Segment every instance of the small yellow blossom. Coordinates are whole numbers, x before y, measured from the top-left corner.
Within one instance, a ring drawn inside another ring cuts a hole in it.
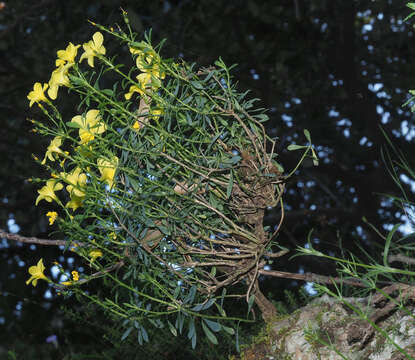
[[[48,279],[43,273],[45,269],[43,262],[43,259],[40,259],[37,264],[38,265],[32,266],[30,267],[28,271],[31,276],[26,282],[26,285],[29,285],[32,281],[32,285],[35,287],[37,285],[37,281],[41,279],[48,281]]]
[[[62,144],[62,137],[58,136],[56,136],[50,143],[45,154],[45,156],[41,164],[45,164],[46,162],[46,158],[47,158],[51,161],[55,161],[54,154],[53,156],[54,153],[58,154],[62,154],[64,152],[59,148]]]
[[[99,54],[105,55],[106,51],[105,47],[103,45],[103,37],[102,33],[98,32],[96,32],[88,43],[83,44],[84,53],[81,55],[80,62],[81,62],[86,58],[88,62],[89,66],[94,67],[94,57],[98,55]]]
[[[134,130],[139,130],[141,126],[139,121],[137,120],[136,120],[132,127]]]
[[[48,102],[48,100],[45,95],[44,93],[48,87],[47,83],[42,84],[38,82],[36,82],[33,87],[33,90],[27,95],[27,99],[31,101],[30,102],[29,107],[30,107],[35,103],[44,102]]]
[[[99,170],[101,174],[101,176],[100,180],[103,181],[107,182],[107,184],[111,187],[112,187],[117,166],[118,166],[118,162],[119,160],[117,156],[113,156],[110,160],[102,158],[97,159],[97,165]]]
[[[140,95],[144,95],[146,90],[150,89],[151,87],[154,91],[155,90],[159,87],[159,84],[153,83],[152,80],[151,75],[146,73],[143,73],[136,76],[139,85],[134,85],[130,86],[129,91],[129,92],[124,95],[126,100],[129,100],[132,96],[134,92],[138,92]],[[148,85],[151,84],[151,86]]]
[[[144,49],[140,49],[131,47],[129,49],[132,54],[137,55],[136,61],[136,65],[138,69],[144,73],[147,73],[152,75],[159,79],[165,79],[165,73],[160,70],[160,65],[161,61],[160,57],[153,49],[143,42],[141,42],[141,47]]]
[[[79,274],[78,272],[74,270],[75,271],[70,272],[72,273],[72,276],[74,281],[78,281],[79,279]]]
[[[68,286],[72,285],[72,282],[70,281],[63,281],[65,282],[61,282],[60,285]]]
[[[48,212],[47,211],[46,216],[49,217],[49,225],[53,225],[55,221],[58,216],[58,213],[53,211],[54,212]]]
[[[45,186],[38,190],[36,191],[40,194],[39,195],[36,200],[35,205],[37,205],[40,200],[45,200],[48,202],[52,202],[53,200],[58,201],[58,199],[55,193],[55,191],[60,191],[63,187],[63,185],[55,180],[56,179],[51,179],[47,181]]]
[[[102,257],[103,255],[101,251],[97,249],[96,249],[89,251],[89,256],[91,259],[91,263],[95,261],[98,257]]]
[[[78,197],[72,194],[71,199],[65,206],[65,207],[70,208],[74,211],[78,208],[83,206],[83,201],[84,197]]]
[[[82,170],[78,167],[76,167],[71,173],[67,173],[61,172],[60,175],[69,185],[66,186],[66,190],[70,193],[71,199],[74,195],[76,197],[81,198],[85,196],[85,190],[87,177],[86,174],[81,172]]]
[[[58,50],[57,53],[58,58],[57,58],[56,62],[56,66],[59,67],[64,65],[67,63],[73,65],[75,62],[75,58],[77,54],[78,49],[81,45],[76,45],[76,46],[72,43],[70,42],[68,46],[67,46],[65,50]]]
[[[64,86],[69,87],[70,85],[68,74],[69,68],[73,65],[71,64],[68,64],[61,66],[54,70],[49,81],[49,85],[48,94],[51,99],[55,100],[57,97],[58,90],[60,86]]]
[[[110,237],[114,240],[116,240],[117,236],[117,235],[114,231],[110,233],[109,236]]]
[[[81,144],[85,144],[93,140],[94,140],[96,134],[100,134],[106,131],[106,124],[101,121],[101,117],[99,114],[99,110],[92,109],[87,112],[85,116],[78,115],[72,118],[72,122],[77,123],[80,127],[79,132],[79,136],[81,140]]]

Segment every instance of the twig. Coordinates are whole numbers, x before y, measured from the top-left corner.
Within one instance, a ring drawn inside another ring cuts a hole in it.
[[[325,276],[312,273],[301,274],[293,273],[279,271],[269,270],[271,271],[263,270],[258,270],[259,274],[276,277],[290,279],[300,280],[309,282],[313,282],[331,284],[334,282],[337,283],[342,283],[354,286],[366,288],[369,287],[362,282],[358,280],[347,279],[343,279],[338,277]]]
[[[411,258],[401,254],[396,254],[398,255],[389,255],[388,258],[388,262],[392,263],[393,262],[398,262],[405,263],[411,265],[415,265],[415,259],[413,258]]]
[[[26,237],[16,234],[9,233],[2,231],[0,231],[0,238],[5,238],[9,240],[12,240],[24,243],[36,244],[40,245],[59,246],[66,246],[69,242],[65,240],[52,240],[42,239],[34,237]],[[82,246],[86,245],[84,243],[76,242],[78,246]]]

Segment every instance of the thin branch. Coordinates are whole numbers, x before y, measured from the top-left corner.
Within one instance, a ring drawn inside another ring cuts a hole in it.
[[[8,233],[0,230],[0,238],[7,238],[5,239],[17,241],[22,243],[26,243],[42,245],[55,246],[66,246],[68,243],[68,241],[62,240],[54,240],[42,239],[34,237],[26,237],[16,234]],[[78,246],[82,246],[86,244],[78,242],[77,243]]]
[[[368,286],[362,282],[358,280],[345,279],[337,277],[325,276],[312,273],[301,274],[278,271],[259,270],[259,274],[276,277],[290,279],[300,280],[309,282],[326,283],[326,284],[341,283],[359,287],[367,288]]]
[[[393,262],[399,262],[411,265],[415,265],[415,259],[401,254],[396,254],[398,255],[389,255],[388,258],[388,262],[392,263]]]

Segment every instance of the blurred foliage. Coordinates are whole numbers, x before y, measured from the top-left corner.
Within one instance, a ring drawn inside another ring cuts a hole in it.
[[[207,66],[220,56],[229,64],[238,63],[237,76],[243,89],[252,89],[254,97],[260,98],[269,111],[268,134],[279,137],[281,161],[285,168],[292,167],[298,157],[283,151],[287,145],[300,139],[303,127],[310,129],[322,164],[316,168],[303,166],[287,192],[285,225],[277,241],[289,248],[304,245],[309,228],[314,228],[313,246],[318,250],[341,256],[342,247],[359,254],[355,241],[373,257],[380,257],[384,242],[361,221],[364,215],[377,229],[401,219],[404,213],[397,205],[374,193],[400,194],[380,162],[379,149],[384,140],[378,124],[382,124],[394,144],[406,154],[412,153],[413,118],[408,109],[401,106],[405,92],[414,84],[412,65],[415,50],[409,44],[414,35],[409,23],[401,22],[407,14],[405,2],[360,0],[264,1],[152,1],[64,1],[44,0],[30,5],[24,0],[5,1],[0,13],[0,179],[0,227],[7,230],[14,220],[19,226],[21,234],[42,237],[60,238],[61,233],[49,234],[46,215],[48,207],[33,207],[37,188],[25,180],[33,176],[46,177],[46,173],[30,157],[31,153],[41,155],[48,143],[30,132],[31,125],[25,118],[40,118],[40,113],[35,107],[28,111],[26,95],[38,79],[48,78],[57,51],[65,42],[82,43],[89,39],[90,29],[87,19],[110,26],[121,21],[120,6],[129,11],[135,31],[140,32],[153,28],[153,42],[169,38],[164,50],[166,57],[183,57]],[[61,299],[45,298],[46,284],[40,284],[35,288],[25,286],[27,267],[41,256],[49,263],[58,259],[70,271],[77,265],[70,256],[59,258],[60,250],[48,247],[25,246],[2,240],[0,287],[1,294],[0,327],[3,347],[23,339],[29,345],[44,343],[46,337],[62,329],[61,314],[58,309]],[[273,265],[275,269],[294,272],[299,270],[334,274],[335,268],[331,263],[307,257],[290,261],[281,258]],[[273,299],[281,299],[282,289],[294,288],[303,284],[273,279],[262,284]],[[267,217],[268,225],[275,226],[275,213],[269,212]],[[61,104],[69,114],[73,113],[74,103]],[[403,180],[402,187],[410,193],[410,184]],[[408,157],[408,166],[413,167],[414,157]],[[37,299],[36,305],[28,302],[26,298]],[[34,322],[39,332],[33,329]]]

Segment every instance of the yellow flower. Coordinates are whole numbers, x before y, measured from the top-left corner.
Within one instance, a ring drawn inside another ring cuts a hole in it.
[[[97,165],[99,170],[101,174],[101,176],[100,180],[103,181],[107,182],[107,184],[111,187],[112,187],[115,174],[118,163],[119,160],[117,156],[114,156],[109,160],[103,158],[99,158],[97,161]]]
[[[29,107],[31,107],[35,102],[38,103],[43,101],[44,102],[49,102],[44,93],[44,91],[48,88],[48,84],[44,83],[42,87],[42,83],[36,82],[33,87],[33,89],[27,96],[27,97],[30,101]]]
[[[54,70],[49,81],[49,85],[48,94],[51,99],[55,100],[57,97],[58,90],[60,86],[64,86],[68,87],[70,86],[70,82],[67,73],[68,75],[69,68],[73,65],[71,64],[68,64],[61,66]]]
[[[136,64],[138,69],[143,72],[150,74],[160,79],[165,79],[165,73],[160,71],[160,66],[161,60],[159,55],[150,47],[146,44],[142,42],[143,50],[135,48],[130,48],[130,52],[135,55],[138,55],[136,59]]]
[[[68,286],[72,285],[72,282],[70,281],[65,281],[59,284],[62,284],[60,285]]]
[[[110,237],[114,240],[118,239],[117,238],[117,235],[114,231],[110,233],[109,236]]]
[[[65,206],[65,207],[70,208],[74,211],[78,208],[83,206],[83,201],[84,197],[78,197],[74,195],[70,197],[72,198],[71,199]]]
[[[139,121],[135,121],[135,122],[132,127],[134,130],[139,130],[141,126]]]
[[[62,142],[62,137],[58,136],[56,136],[50,143],[45,154],[45,156],[41,164],[45,164],[46,162],[46,158],[47,158],[51,161],[55,161],[55,159],[53,155],[53,153],[57,153],[58,154],[63,153],[61,149],[59,147],[61,146]]]
[[[53,225],[53,224],[58,216],[58,213],[53,211],[54,212],[47,212],[46,215],[47,216],[49,217],[49,225]]]
[[[129,91],[129,92],[124,95],[126,100],[129,100],[132,96],[134,92],[138,92],[140,95],[144,95],[147,88],[153,88],[154,90],[158,88],[159,84],[152,82],[152,79],[150,74],[146,73],[143,73],[136,76],[139,85],[134,85],[130,86]],[[150,84],[151,82],[151,86],[147,86]]]
[[[65,50],[58,50],[57,53],[58,58],[56,61],[56,66],[59,67],[65,65],[67,61],[67,63],[73,65],[75,62],[75,58],[77,54],[78,49],[81,45],[76,45],[76,46],[70,42],[68,46],[67,46]]]
[[[89,251],[89,256],[91,259],[91,263],[95,261],[98,257],[102,257],[103,255],[101,251],[97,249],[96,249]]]
[[[45,269],[43,262],[43,259],[40,259],[37,264],[36,266],[31,266],[28,271],[31,276],[26,282],[26,285],[29,285],[32,281],[32,285],[35,287],[37,285],[37,281],[41,279],[48,281],[48,279],[43,273]]]
[[[66,189],[69,193],[72,199],[73,196],[80,198],[83,198],[85,195],[85,190],[87,177],[86,174],[81,172],[82,170],[78,167],[76,167],[72,172],[68,174],[68,173],[61,172],[60,175],[69,185],[66,186]]]
[[[78,281],[79,279],[79,273],[76,271],[72,271],[71,274],[72,272],[72,276],[74,281]]]
[[[36,200],[35,205],[37,205],[40,200],[45,200],[48,202],[52,202],[53,200],[58,201],[58,199],[55,193],[55,191],[60,191],[63,187],[63,185],[55,180],[56,179],[51,179],[47,181],[45,186],[38,190],[36,191],[40,194],[39,195]]]
[[[94,140],[96,134],[100,134],[106,131],[106,124],[101,121],[101,117],[99,114],[99,110],[92,109],[87,112],[85,116],[78,115],[72,118],[72,122],[77,123],[80,127],[79,132],[79,136],[81,140],[81,144],[85,144],[93,140]]]
[[[96,32],[93,36],[93,40],[91,40],[87,43],[83,44],[84,53],[81,55],[80,62],[82,62],[86,57],[88,62],[89,66],[94,67],[94,57],[98,54],[100,54],[105,55],[106,51],[105,47],[103,45],[103,36],[100,32]]]

